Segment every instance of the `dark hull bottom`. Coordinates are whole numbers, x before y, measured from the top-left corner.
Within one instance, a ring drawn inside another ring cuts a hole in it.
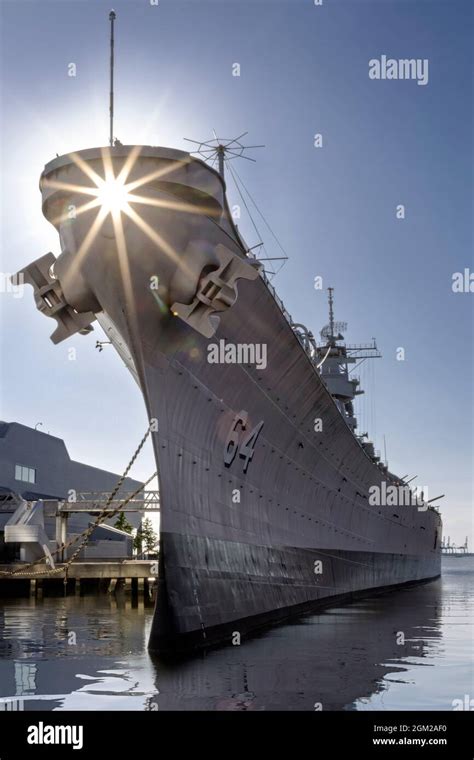
[[[230,645],[256,631],[335,604],[348,603],[360,598],[435,579],[440,576],[440,557],[434,552],[425,556],[286,547],[267,547],[175,534],[162,534],[161,570],[155,613],[149,644],[150,650],[163,654],[172,655],[223,644]],[[315,564],[319,562],[323,564],[315,569]],[[227,608],[231,599],[232,608]]]

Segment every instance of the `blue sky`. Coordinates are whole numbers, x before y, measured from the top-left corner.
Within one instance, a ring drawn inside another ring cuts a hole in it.
[[[469,533],[472,542],[473,397],[473,294],[451,292],[452,273],[472,268],[472,6],[471,2],[426,0],[325,0],[320,8],[312,0],[204,2],[130,0],[116,2],[116,134],[124,144],[142,143],[190,149],[184,138],[209,139],[213,129],[227,138],[248,131],[248,142],[267,146],[253,153],[258,163],[242,161],[236,167],[290,256],[274,283],[292,316],[317,332],[327,320],[326,294],[313,288],[314,276],[335,287],[336,318],[349,321],[348,342],[357,343],[375,336],[384,357],[363,374],[373,393],[363,401],[363,422],[369,422],[381,450],[385,433],[390,467],[395,472],[416,474],[431,496],[447,493],[442,503],[446,533],[459,542]],[[2,23],[2,272],[13,272],[49,250],[59,254],[57,234],[42,216],[38,182],[43,166],[57,154],[108,142],[108,3],[101,0],[13,2],[0,0]],[[54,324],[37,313],[28,287],[23,298],[1,293],[2,349],[1,418],[31,425],[42,420],[44,430],[65,438],[72,457],[109,469],[122,470],[147,425],[142,399],[133,381],[111,348],[99,354],[93,346],[101,331],[55,346],[48,340]],[[368,78],[368,61],[382,56],[429,59],[429,83],[421,87],[414,81],[374,81]],[[144,479],[155,469],[149,449],[133,472]],[[244,218],[240,224],[250,246],[258,241]],[[280,255],[270,236],[264,234],[269,255]],[[405,204],[406,219],[395,219],[396,204]],[[323,148],[313,147],[314,133],[323,134]],[[405,348],[405,362],[396,361],[396,348]],[[231,76],[234,62],[241,63],[241,77]],[[67,76],[70,62],[77,64],[76,78]],[[76,347],[77,360],[68,361],[68,347]],[[239,201],[229,181],[229,201]]]

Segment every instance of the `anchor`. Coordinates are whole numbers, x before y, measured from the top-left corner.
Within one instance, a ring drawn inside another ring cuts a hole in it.
[[[220,263],[219,267],[202,278],[199,287],[191,304],[176,302],[172,304],[171,309],[174,316],[178,316],[187,324],[205,337],[210,338],[215,334],[219,324],[219,317],[214,313],[224,311],[232,306],[236,301],[238,294],[236,281],[240,279],[255,280],[258,276],[258,269],[239,258],[222,244],[217,244],[215,252]]]
[[[57,259],[52,252],[48,253],[31,263],[11,278],[12,283],[19,282],[18,278],[23,278],[22,282],[32,285],[34,292],[34,297],[37,309],[46,316],[54,318],[57,322],[57,329],[51,334],[51,339],[54,344],[58,344],[75,333],[88,334],[94,329],[91,324],[96,318],[93,312],[78,313],[65,301],[63,292],[60,283],[52,274],[52,268]]]

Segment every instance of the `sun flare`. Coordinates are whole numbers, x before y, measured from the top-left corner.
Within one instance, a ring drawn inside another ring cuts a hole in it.
[[[125,211],[128,209],[129,193],[125,183],[116,178],[111,178],[102,183],[97,190],[97,199],[105,212],[114,215],[121,211]]]
[[[123,226],[125,216],[158,248],[175,263],[180,261],[178,253],[158,231],[142,217],[138,210],[153,207],[194,214],[200,210],[205,211],[194,204],[167,198],[158,199],[145,194],[137,195],[134,191],[151,185],[153,181],[163,178],[172,170],[171,166],[162,167],[130,181],[130,176],[141,153],[141,146],[134,146],[120,170],[115,174],[112,156],[108,148],[101,149],[103,169],[102,177],[95,171],[80,154],[72,152],[69,156],[86,180],[90,180],[90,184],[81,184],[70,183],[51,178],[44,179],[43,186],[73,195],[83,195],[88,199],[84,203],[75,205],[75,218],[96,208],[97,213],[78,249],[68,275],[72,280],[79,270],[81,264],[100,233],[108,216],[112,217],[113,231],[119,253],[124,281],[124,287],[128,290],[128,284],[125,280],[131,275],[126,271],[128,252]],[[59,225],[64,222],[69,224],[70,203],[63,203],[60,215],[54,218],[54,223]],[[181,262],[182,270],[188,272],[188,266]]]

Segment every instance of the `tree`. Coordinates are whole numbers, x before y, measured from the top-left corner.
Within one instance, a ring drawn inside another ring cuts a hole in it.
[[[133,527],[127,520],[124,512],[122,511],[119,516],[113,527],[131,534]]]
[[[151,520],[147,516],[142,522],[134,541],[134,546],[138,551],[140,553],[147,553],[156,550],[158,542],[158,536],[155,531]]]

